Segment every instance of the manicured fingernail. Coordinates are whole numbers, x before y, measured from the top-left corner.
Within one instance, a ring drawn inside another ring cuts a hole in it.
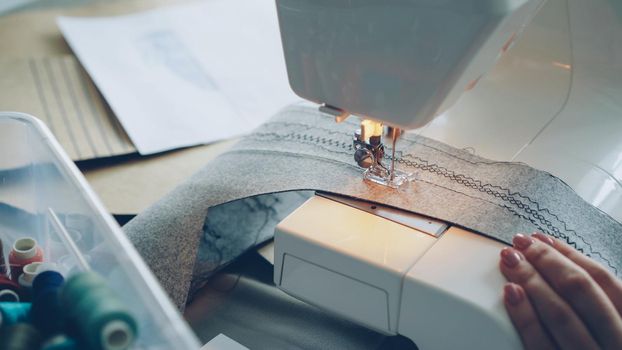
[[[551,246],[554,246],[554,240],[550,237],[542,233],[538,232],[535,233],[531,236],[534,237],[539,240]]]
[[[518,285],[517,285],[513,283],[509,283],[504,286],[504,293],[505,299],[508,304],[516,306],[517,305],[523,300],[523,293]]]
[[[519,263],[521,259],[521,257],[519,253],[515,250],[511,248],[507,247],[501,250],[501,257],[504,264],[508,267],[512,268],[516,267]]]
[[[533,238],[526,236],[522,234],[516,234],[513,239],[513,243],[514,247],[520,250],[524,250],[528,248],[534,241]]]

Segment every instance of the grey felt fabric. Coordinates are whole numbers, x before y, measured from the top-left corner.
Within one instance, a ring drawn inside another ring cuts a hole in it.
[[[242,198],[263,194],[308,189],[342,194],[391,206],[433,217],[509,243],[514,233],[540,231],[561,238],[620,275],[622,263],[622,225],[580,198],[570,187],[554,176],[522,164],[490,161],[430,139],[407,134],[398,142],[396,158],[399,169],[415,173],[417,180],[399,189],[392,189],[361,180],[362,170],[353,163],[352,131],[358,126],[352,119],[337,125],[331,118],[306,105],[296,105],[285,109],[271,120],[240,141],[232,150],[223,154],[139,216],[125,226],[125,231],[177,305],[183,309],[193,276],[193,269],[208,208]]]

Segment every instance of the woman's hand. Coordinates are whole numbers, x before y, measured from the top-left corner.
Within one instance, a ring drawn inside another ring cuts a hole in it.
[[[564,243],[540,233],[530,236],[516,235],[513,240],[513,248],[504,248],[501,252],[500,270],[510,282],[504,287],[504,300],[507,311],[522,340],[525,349],[622,349],[622,282],[600,265]]]

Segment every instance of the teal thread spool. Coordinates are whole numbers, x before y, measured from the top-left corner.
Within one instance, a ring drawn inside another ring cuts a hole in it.
[[[134,336],[136,327],[132,318],[118,299],[107,289],[102,288],[100,289],[95,289],[87,293],[83,299],[76,305],[77,315],[83,330],[81,333],[88,344],[99,338],[101,344],[109,344],[101,349],[126,349],[129,345]]]
[[[0,329],[3,329],[15,324],[22,322],[29,322],[29,315],[31,308],[31,303],[7,302],[0,302]]]
[[[73,327],[81,339],[90,349],[105,350],[118,350],[127,349],[133,342],[136,336],[137,328],[135,320],[102,278],[92,272],[85,272],[73,276],[67,280],[61,291],[61,302]]]
[[[38,331],[32,326],[26,323],[19,323],[3,328],[0,334],[0,349],[21,350],[39,350],[41,343],[41,337]]]
[[[85,291],[102,288],[108,289],[106,282],[97,274],[93,272],[81,272],[72,276],[65,281],[65,284],[61,290],[61,297],[65,300],[72,301],[75,303],[85,296]]]

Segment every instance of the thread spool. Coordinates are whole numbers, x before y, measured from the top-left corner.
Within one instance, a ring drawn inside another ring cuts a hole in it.
[[[23,288],[28,288],[28,289],[32,288],[32,283],[34,279],[38,273],[38,268],[43,263],[39,262],[33,262],[23,266],[22,273],[18,279],[18,284]]]
[[[18,323],[4,328],[0,333],[0,349],[21,350],[38,350],[41,345],[41,337],[38,331],[32,326],[26,323]]]
[[[2,289],[4,290],[0,290],[0,302],[19,302],[20,298],[18,294],[12,290],[10,289]]]
[[[41,262],[37,263],[39,264],[37,268],[37,275],[43,272],[48,271],[60,271],[58,264],[44,261],[45,262]]]
[[[19,285],[11,280],[6,276],[2,275],[0,275],[0,291],[1,295],[9,295],[13,294],[18,295],[20,294],[20,289]],[[3,301],[1,298],[0,299],[0,301]]]
[[[122,304],[107,290],[99,289],[90,292],[77,306],[79,313],[80,324],[84,325],[81,334],[87,344],[92,344],[93,348],[109,350],[120,350],[127,349],[133,341],[135,330],[135,326],[133,318],[129,315]]]
[[[97,274],[93,272],[78,272],[66,280],[65,284],[62,289],[61,294],[62,299],[74,303],[78,303],[81,298],[85,296],[85,291],[103,288],[107,288],[106,282]]]
[[[108,350],[119,350],[126,349],[133,344],[136,335],[137,327],[136,322],[112,290],[108,287],[103,279],[93,272],[85,272],[73,276],[68,279],[61,291],[61,302],[68,315],[69,320],[89,349]]]
[[[9,262],[11,274],[11,278],[14,282],[18,282],[18,277],[22,274],[24,266],[35,262],[43,262],[43,251],[37,244],[36,240],[29,237],[16,240],[9,255]]]
[[[4,253],[4,249],[2,240],[0,238],[0,275],[6,275],[7,272],[6,267],[6,263]]]
[[[18,283],[20,287],[20,295],[22,301],[32,301],[32,282],[36,276],[38,272],[38,268],[42,262],[35,262],[23,266],[22,273],[18,279]]]
[[[77,342],[72,338],[70,338],[63,334],[60,334],[50,339],[43,344],[41,348],[43,350],[77,350],[78,348]]]
[[[64,283],[64,277],[59,272],[51,270],[47,270],[39,273],[35,278],[32,284],[33,296],[36,297],[43,292],[49,289],[53,289],[58,290]]]
[[[28,322],[31,308],[31,303],[7,302],[0,302],[0,329],[22,322]]]
[[[33,283],[32,290],[32,308],[30,314],[32,322],[40,331],[45,337],[53,334],[59,333],[64,329],[65,323],[65,312],[61,305],[59,293],[64,280],[61,274],[55,271],[45,271],[36,276]]]

